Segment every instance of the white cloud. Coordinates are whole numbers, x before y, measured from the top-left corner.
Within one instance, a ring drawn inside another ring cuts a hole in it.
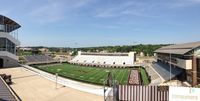
[[[47,0],[49,1],[45,4],[38,7],[34,7],[36,8],[32,10],[29,15],[33,18],[37,18],[40,23],[49,23],[58,21],[64,19],[67,15],[67,13],[69,13],[73,11],[73,10],[84,6],[91,2],[91,0]]]
[[[185,0],[188,1],[196,3],[200,3],[200,0]]]
[[[200,0],[173,0],[171,1],[167,3],[166,2],[164,6],[166,6],[170,8],[180,8],[187,7],[191,7],[195,5],[199,5],[200,4]]]
[[[121,27],[117,25],[113,25],[111,24],[109,25],[105,24],[107,25],[103,24],[99,24],[95,23],[97,24],[91,24],[92,27],[100,28],[107,29],[117,29]]]
[[[159,17],[162,13],[162,10],[166,10],[178,8],[191,7],[195,6],[193,5],[198,5],[200,4],[200,0],[166,0],[162,1],[152,0],[151,2],[145,1],[147,2],[142,1],[138,1],[132,0],[133,1],[129,0],[131,1],[124,1],[120,3],[112,4],[108,4],[108,6],[104,6],[104,5],[98,9],[97,9],[95,17],[104,18],[110,18],[124,16],[128,15],[131,16],[152,17],[151,18]]]
[[[59,5],[61,4],[50,4],[46,5],[35,10],[30,13],[30,15],[34,17],[36,19],[38,19],[38,21],[43,22],[52,22],[56,21],[60,19],[64,16],[63,13],[62,6]]]
[[[106,7],[100,8],[100,10],[97,10],[95,17],[106,18],[118,17],[123,16],[127,16],[127,15],[131,16],[135,16],[150,17],[157,17],[157,15],[153,15],[155,14],[151,13],[151,10],[155,8],[158,5],[155,3],[150,3],[135,1],[130,1],[128,2],[124,2],[110,6],[109,5],[106,9]]]

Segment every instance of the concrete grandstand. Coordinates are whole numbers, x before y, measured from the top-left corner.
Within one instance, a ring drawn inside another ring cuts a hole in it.
[[[135,52],[123,53],[95,53],[83,52],[79,51],[77,56],[75,57],[70,61],[69,62],[73,64],[77,64],[93,66],[106,67],[133,67],[134,65],[134,64],[136,57]]]
[[[26,64],[30,65],[35,64],[39,64],[50,63],[54,63],[58,62],[51,57],[46,55],[29,55],[31,56],[26,56],[24,57],[26,62]]]

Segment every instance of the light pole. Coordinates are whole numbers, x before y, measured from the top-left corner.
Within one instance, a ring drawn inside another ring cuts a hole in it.
[[[57,84],[58,78],[58,74],[61,69],[57,69],[57,73],[55,74],[56,78],[56,90],[57,88]]]
[[[56,78],[56,90],[57,88],[57,83],[58,73],[55,74]]]
[[[170,64],[170,86],[171,84],[171,48],[170,51],[170,59],[169,64],[170,62],[169,66]]]

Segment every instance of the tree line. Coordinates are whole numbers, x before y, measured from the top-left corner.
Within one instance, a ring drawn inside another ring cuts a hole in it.
[[[150,44],[144,45],[145,44],[141,44],[137,45],[131,45],[115,46],[108,46],[92,47],[77,48],[73,48],[74,51],[78,51],[93,52],[99,52],[103,51],[110,52],[128,52],[133,51],[138,53],[143,52],[145,56],[146,55],[152,56],[153,55],[155,50],[161,48],[161,47],[169,45],[170,44],[162,44],[154,45]]]

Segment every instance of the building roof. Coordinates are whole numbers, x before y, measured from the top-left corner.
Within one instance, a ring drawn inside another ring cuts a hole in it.
[[[2,15],[0,15],[0,24],[7,25],[7,26],[11,26],[13,27],[9,29],[10,32],[21,27],[18,23],[7,17]]]
[[[183,55],[192,50],[198,47],[200,47],[200,41],[196,42],[193,42],[181,44],[179,44],[167,46],[160,48],[155,51],[157,53],[165,53],[178,54]]]

